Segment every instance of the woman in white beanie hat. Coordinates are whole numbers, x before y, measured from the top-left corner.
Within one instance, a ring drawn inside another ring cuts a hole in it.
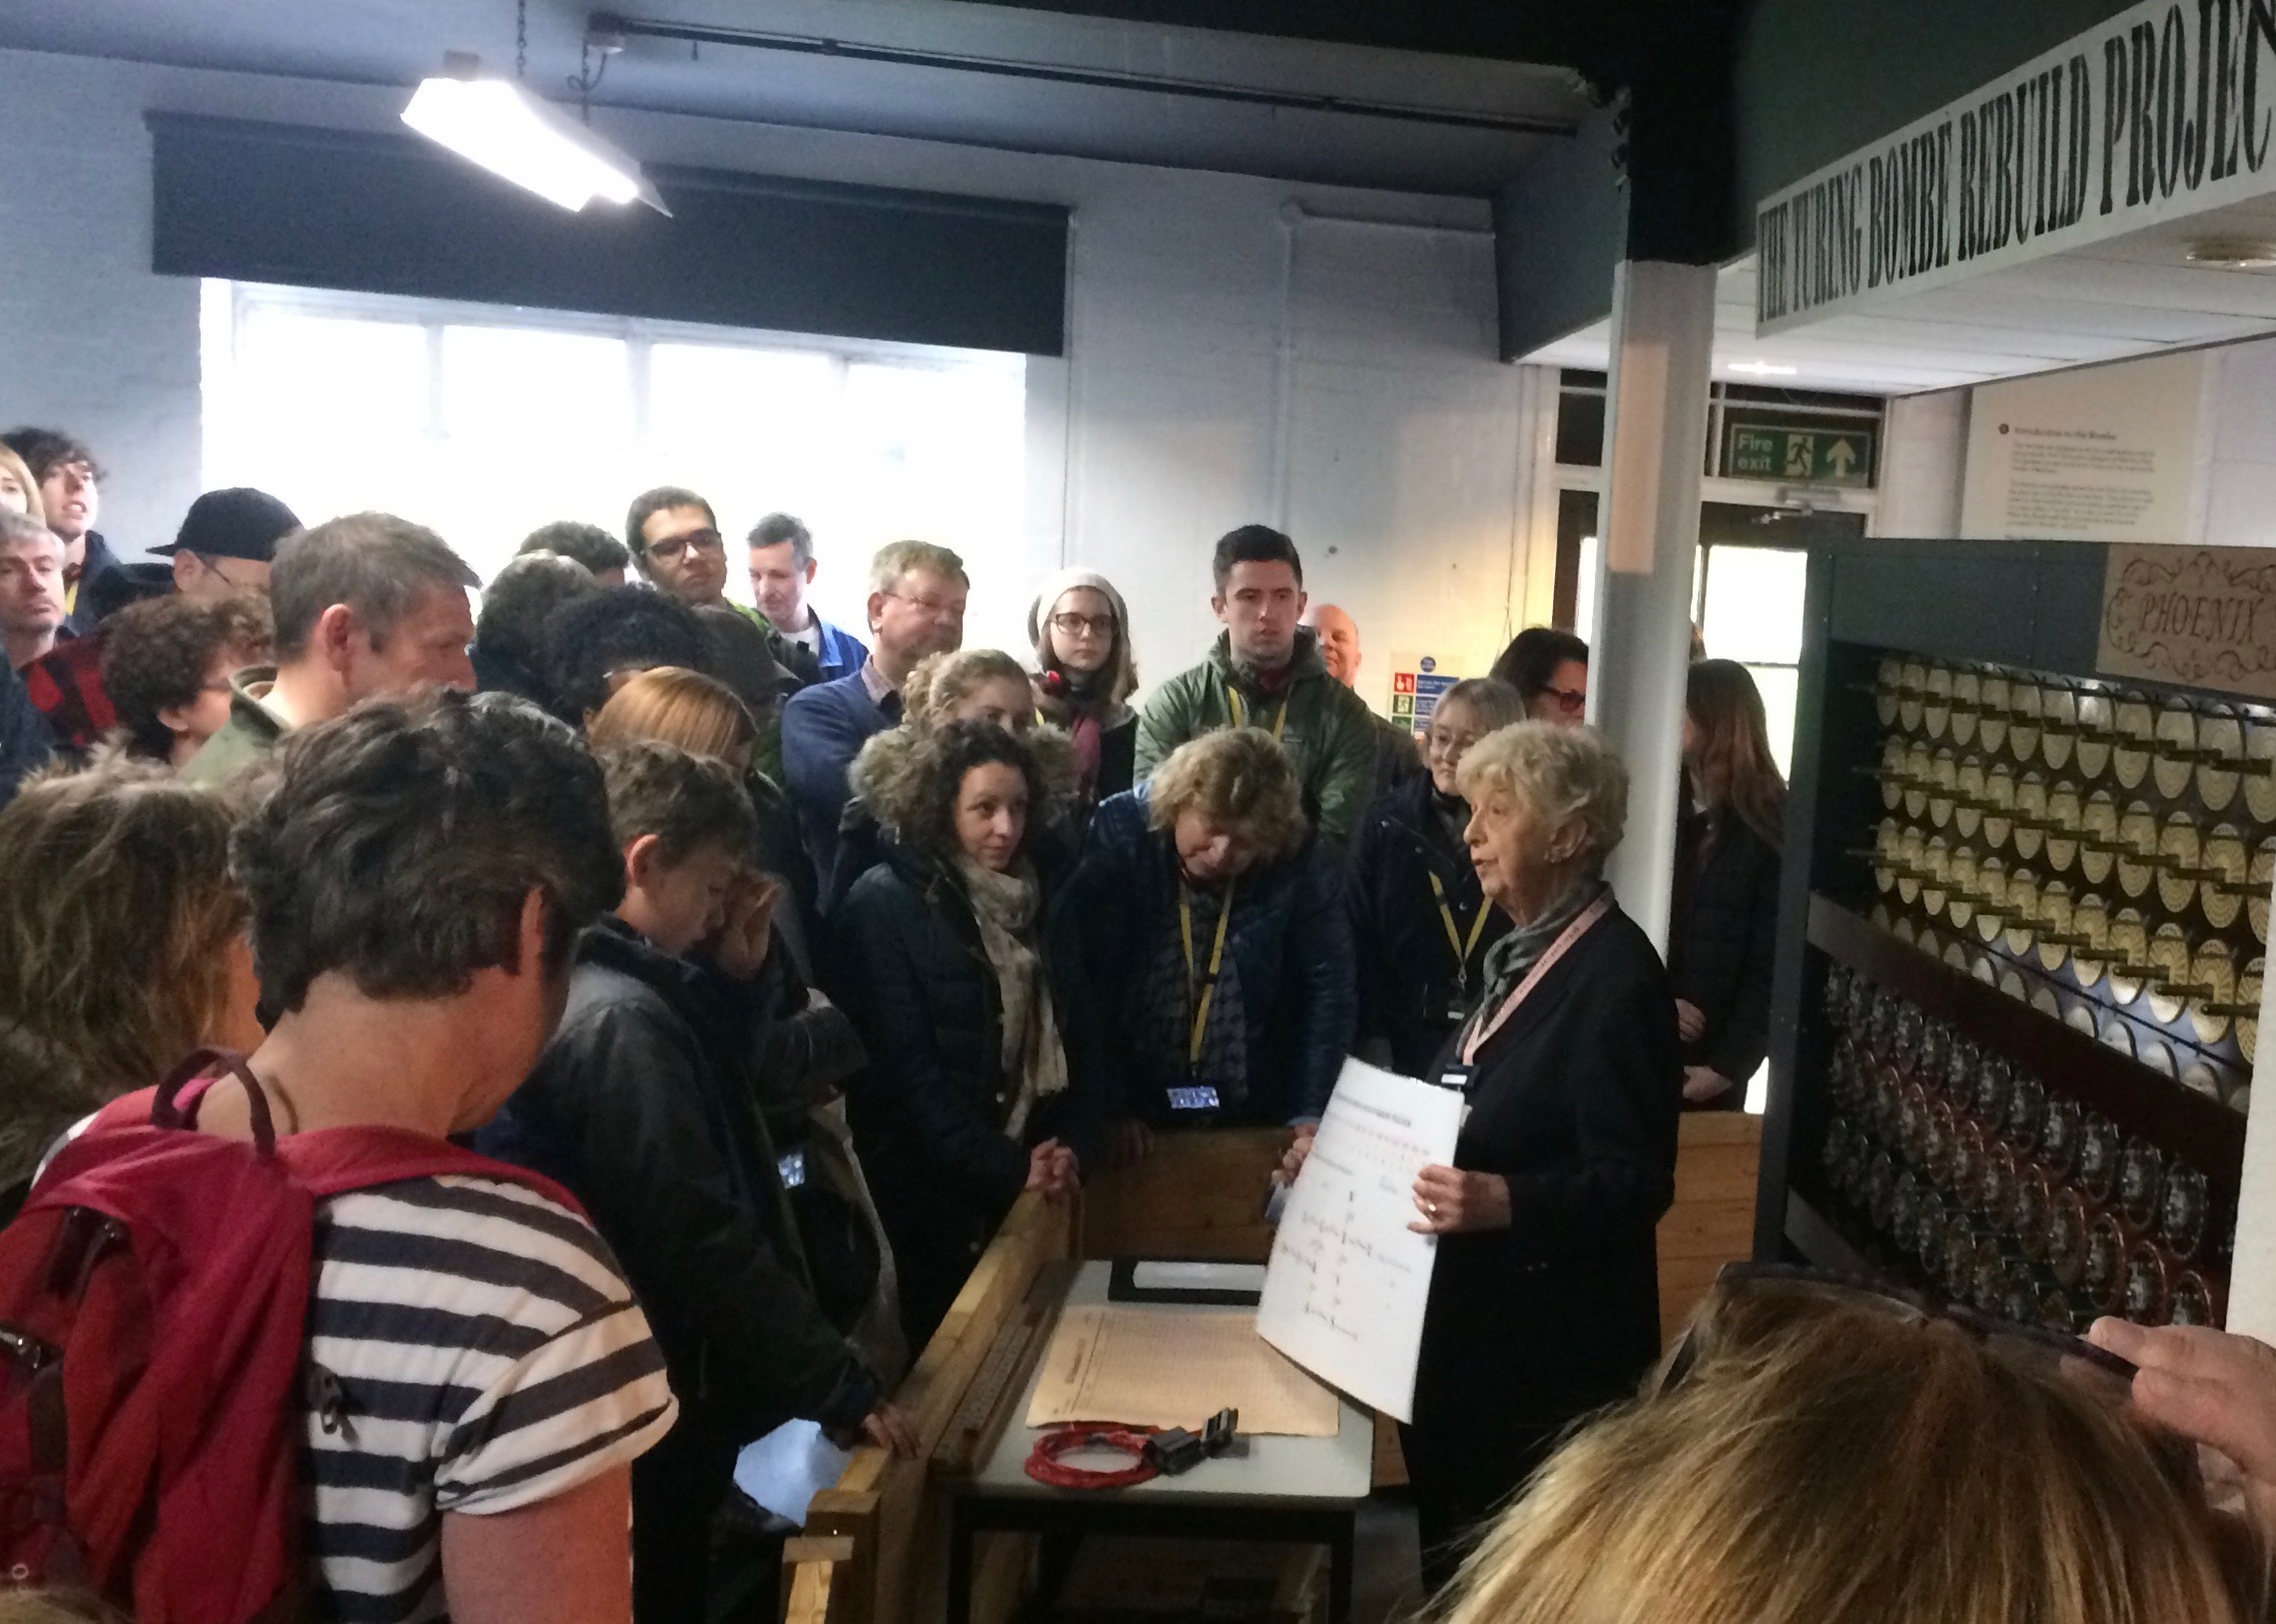
[[[1045,719],[1064,729],[1074,742],[1078,769],[1077,819],[1087,823],[1089,810],[1104,798],[1134,787],[1137,714],[1127,703],[1138,684],[1130,638],[1128,609],[1121,594],[1105,577],[1091,570],[1067,569],[1048,581],[1031,606],[1027,627],[1035,649],[1036,674],[1033,681],[1037,704]]]

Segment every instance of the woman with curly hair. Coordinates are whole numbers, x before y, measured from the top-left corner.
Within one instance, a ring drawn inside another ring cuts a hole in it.
[[[154,1084],[193,1050],[210,1044],[250,1051],[264,1036],[254,1012],[260,996],[246,939],[247,907],[228,870],[231,817],[222,800],[155,766],[112,758],[83,773],[35,778],[0,815],[0,1221],[15,1215],[42,1158],[61,1134],[117,1096]]]
[[[1035,839],[1041,811],[1055,793],[1028,742],[992,722],[963,720],[925,729],[904,749],[881,758],[865,750],[856,777],[889,836],[882,859],[856,882],[834,919],[841,996],[868,1043],[872,1065],[849,1089],[857,1141],[901,1275],[904,1322],[911,1347],[920,1347],[942,1319],[998,1224],[1024,1190],[1062,1199],[1075,1189],[1095,1136],[1097,1095],[1091,1076],[1088,1012],[1061,865]]]
[[[105,627],[101,660],[103,686],[117,712],[131,754],[181,767],[230,719],[231,678],[237,671],[270,661],[274,631],[268,599],[248,591],[210,600],[175,592],[123,608]]]
[[[1303,812],[1296,770],[1269,731],[1242,727],[1206,734],[1177,748],[1142,788],[1105,801],[1091,825],[1078,887],[1088,965],[1115,1026],[1109,1048],[1119,1066],[1117,1151],[1126,1156],[1143,1150],[1143,1126],[1271,1126],[1319,1118],[1352,1044],[1356,1007],[1354,951],[1337,865],[1321,853]]]

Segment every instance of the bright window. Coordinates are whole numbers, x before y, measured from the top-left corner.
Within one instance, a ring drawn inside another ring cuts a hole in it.
[[[956,547],[981,575],[992,556],[1023,570],[1025,358],[212,282],[204,289],[205,485],[253,484],[276,492],[308,521],[378,507],[435,527],[486,580],[511,557],[521,537],[550,519],[583,518],[619,535],[630,498],[657,483],[685,484],[710,498],[732,545],[729,593],[749,600],[740,539],[769,510],[796,512],[813,529],[824,564],[815,592],[824,615],[860,627],[868,556],[883,542],[911,535]]]

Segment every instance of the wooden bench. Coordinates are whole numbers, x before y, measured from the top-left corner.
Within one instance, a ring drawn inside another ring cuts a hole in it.
[[[785,1548],[783,1616],[793,1624],[931,1624],[943,1615],[946,1571],[946,1506],[931,1480],[933,1454],[952,1434],[1001,1334],[1023,1311],[1045,1270],[1070,1258],[1138,1255],[1262,1261],[1272,1240],[1261,1210],[1264,1187],[1286,1141],[1280,1130],[1164,1136],[1144,1163],[1092,1179],[1078,1208],[1057,1208],[1023,1196],[896,1396],[914,1415],[922,1447],[914,1459],[896,1460],[873,1447],[859,1450],[836,1486],[815,1497],[804,1536]],[[1663,1331],[1678,1331],[1724,1262],[1749,1255],[1762,1119],[1735,1113],[1688,1114],[1681,1120],[1675,1203],[1658,1231]],[[980,1551],[975,1617],[1008,1617],[1027,1580],[1031,1547],[1025,1536],[996,1536]],[[1405,1481],[1393,1425],[1386,1420],[1378,1429],[1376,1482],[1382,1486]]]

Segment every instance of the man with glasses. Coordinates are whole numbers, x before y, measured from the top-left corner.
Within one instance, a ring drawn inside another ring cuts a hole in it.
[[[280,539],[302,526],[295,512],[277,497],[249,486],[203,492],[191,505],[173,543],[151,549],[157,555],[171,558],[173,592],[191,600],[210,602],[250,592],[268,597],[272,556]],[[91,632],[63,641],[24,671],[30,699],[44,715],[57,746],[69,752],[86,753],[120,721],[101,678],[107,630],[95,623]],[[81,593],[80,604],[93,613],[106,589]]]
[[[628,508],[625,541],[643,578],[693,609],[727,607],[749,619],[763,633],[774,660],[803,685],[822,680],[822,671],[812,652],[779,633],[764,615],[725,596],[728,573],[726,545],[711,504],[700,494],[684,487],[662,486],[641,493]]]
[[[119,559],[95,527],[99,513],[99,482],[103,476],[90,449],[71,435],[56,429],[24,426],[0,436],[0,441],[19,454],[38,483],[47,526],[65,544],[64,586],[68,633],[78,635],[92,630],[97,620],[87,591],[96,578],[119,566]]]
[[[784,709],[781,738],[786,782],[819,883],[818,896],[830,896],[840,820],[849,795],[848,770],[865,740],[898,724],[902,717],[901,689],[913,668],[926,657],[960,648],[970,583],[960,556],[947,547],[908,539],[883,547],[872,561],[868,617],[874,643],[869,659],[848,676],[794,694]]]
[[[857,671],[868,659],[868,647],[854,636],[821,618],[808,601],[808,589],[818,572],[811,532],[801,519],[779,511],[763,516],[748,536],[748,564],[755,602],[774,632],[815,656],[822,681],[834,681]]]

